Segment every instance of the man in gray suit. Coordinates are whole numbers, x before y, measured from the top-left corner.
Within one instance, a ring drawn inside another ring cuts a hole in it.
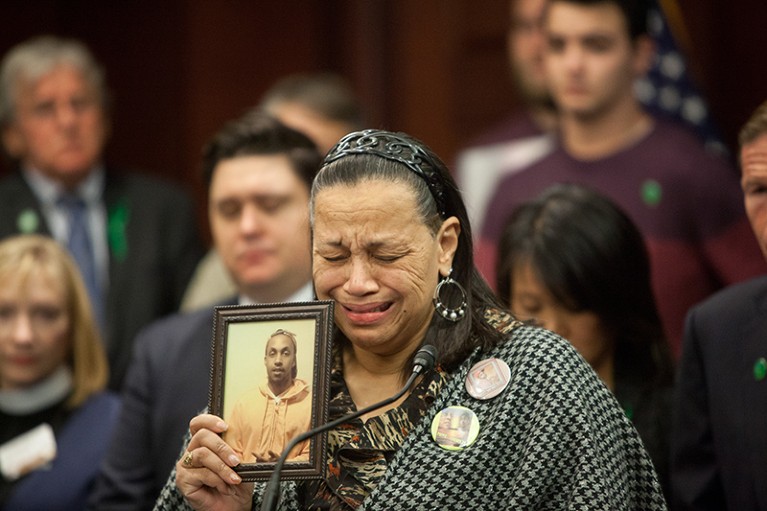
[[[767,510],[767,275],[728,287],[690,310],[687,317],[675,399],[675,413],[672,435],[672,474],[673,510]],[[763,254],[767,257],[767,101],[755,111],[739,134],[742,183],[746,212]]]
[[[108,103],[103,71],[86,47],[78,41],[45,36],[20,43],[6,54],[0,66],[0,126],[4,148],[15,164],[15,172],[0,182],[0,238],[19,233],[38,233],[52,236],[70,249],[80,268],[92,299],[95,314],[104,334],[111,373],[110,388],[118,389],[131,356],[132,342],[139,329],[155,319],[177,310],[185,288],[202,253],[192,199],[172,184],[111,167],[103,162],[103,150],[109,134]]]
[[[206,148],[203,168],[209,191],[209,217],[215,248],[237,286],[237,294],[221,304],[265,303],[312,300],[310,238],[308,216],[309,190],[321,158],[314,144],[304,135],[263,114],[252,114],[226,125]],[[150,510],[178,457],[190,419],[207,405],[214,312],[210,307],[198,311],[172,316],[154,323],[141,333],[136,342],[136,352],[123,390],[123,412],[91,500],[94,510]]]

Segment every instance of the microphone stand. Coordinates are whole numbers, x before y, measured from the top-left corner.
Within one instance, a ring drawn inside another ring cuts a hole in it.
[[[392,396],[379,402],[325,424],[314,429],[309,430],[294,437],[286,446],[276,464],[269,481],[264,491],[261,511],[274,511],[279,501],[280,475],[283,466],[290,451],[299,443],[325,431],[332,429],[337,426],[355,419],[365,414],[392,403],[402,397],[410,388],[415,380],[419,375],[433,367],[436,359],[436,349],[430,345],[425,345],[416,353],[413,371],[402,389]]]

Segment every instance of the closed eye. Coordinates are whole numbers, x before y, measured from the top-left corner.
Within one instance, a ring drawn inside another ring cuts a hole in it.
[[[398,260],[402,258],[404,256],[396,255],[378,255],[374,258],[382,262],[393,262]]]
[[[555,36],[551,36],[547,41],[547,47],[549,52],[554,53],[560,53],[564,50],[565,44],[564,39]]]
[[[16,314],[16,311],[14,307],[10,306],[0,306],[0,320],[3,320],[11,318]]]
[[[243,206],[241,202],[236,200],[224,200],[217,203],[215,207],[218,212],[223,218],[230,219],[234,219],[238,218],[242,210]]]
[[[755,195],[762,194],[767,192],[767,185],[760,183],[747,183],[743,190],[746,195]]]
[[[330,262],[336,262],[343,261],[348,256],[342,255],[323,255],[319,256],[322,257],[325,261]]]
[[[595,53],[603,53],[609,50],[614,46],[614,42],[611,38],[602,36],[593,36],[585,39],[584,46],[591,51]]]
[[[266,213],[271,214],[275,214],[279,212],[284,206],[288,205],[290,201],[290,197],[284,196],[275,196],[269,197],[260,198],[257,202],[262,210]]]

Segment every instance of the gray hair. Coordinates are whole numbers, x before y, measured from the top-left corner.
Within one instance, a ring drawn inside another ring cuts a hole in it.
[[[107,107],[107,94],[103,70],[87,47],[77,40],[45,35],[28,40],[17,45],[7,52],[0,65],[0,126],[6,126],[13,121],[20,80],[36,81],[60,65],[67,65],[76,68],[96,92],[102,107]]]

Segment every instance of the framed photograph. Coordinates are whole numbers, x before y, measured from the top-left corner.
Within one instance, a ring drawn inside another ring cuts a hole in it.
[[[224,419],[230,426],[222,437],[241,457],[242,463],[235,469],[246,482],[268,479],[282,453],[293,438],[327,422],[329,395],[333,315],[333,301],[308,302],[215,307],[209,410]],[[327,434],[320,434],[296,445],[287,456],[280,476],[284,479],[307,479],[324,477]]]

